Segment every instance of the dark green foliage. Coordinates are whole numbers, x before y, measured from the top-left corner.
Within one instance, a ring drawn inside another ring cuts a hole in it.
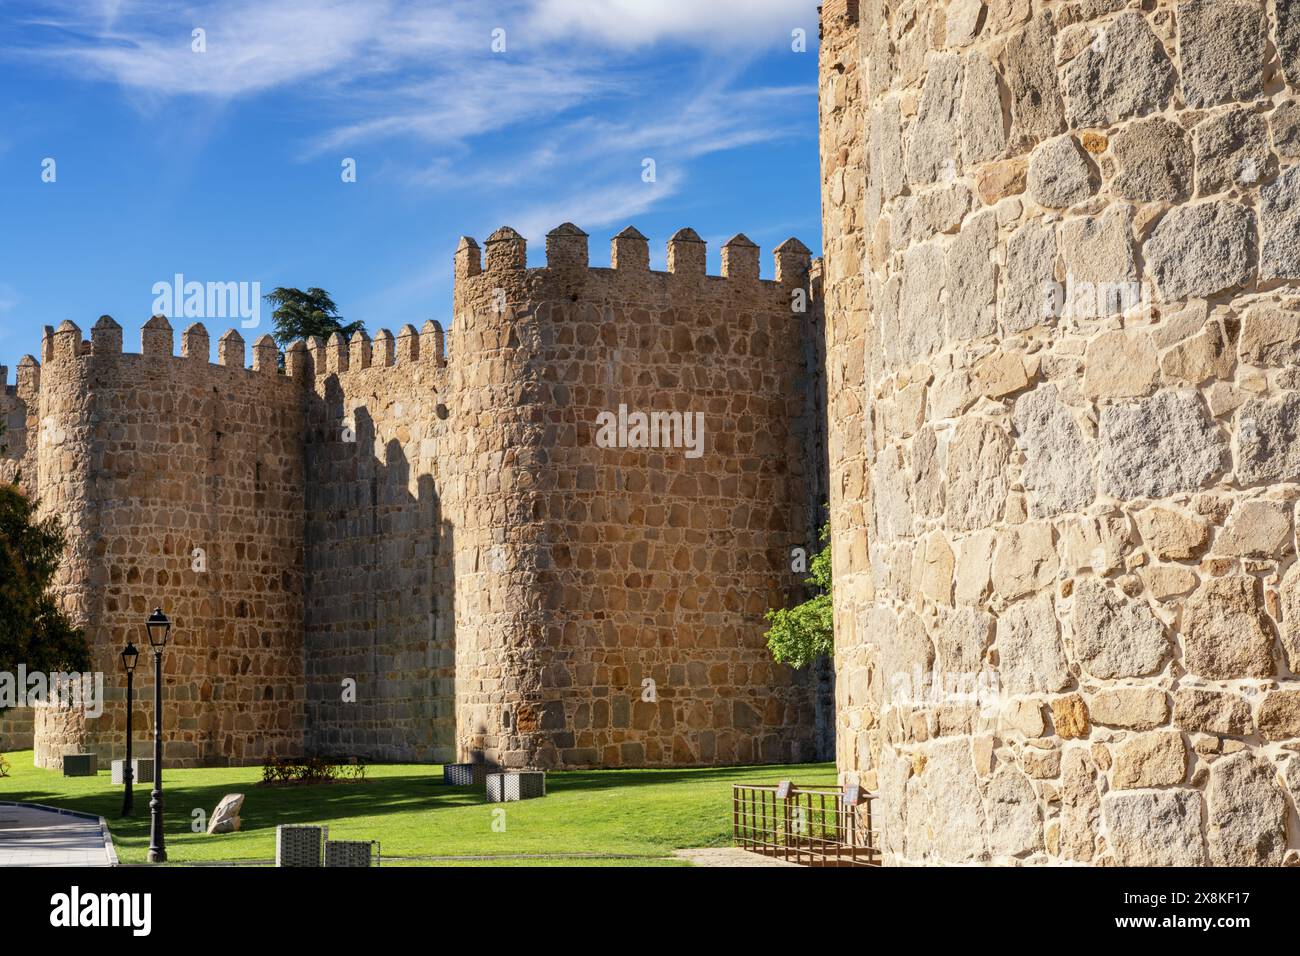
[[[356,331],[364,331],[364,322],[358,321],[345,324],[336,305],[325,290],[313,287],[305,291],[294,288],[278,287],[263,297],[275,307],[272,316],[274,327],[274,337],[281,347],[286,347],[296,340],[316,337],[327,339],[335,332],[340,332],[347,341]]]
[[[0,669],[14,674],[21,663],[30,672],[88,671],[90,667],[90,653],[83,634],[72,626],[55,601],[50,588],[65,546],[65,536],[61,522],[55,514],[37,520],[35,504],[16,486],[0,483]]]
[[[287,758],[267,757],[263,763],[262,785],[270,786],[289,784],[319,784],[342,780],[363,781],[366,776],[366,764],[358,759],[348,763],[341,763],[321,757]]]

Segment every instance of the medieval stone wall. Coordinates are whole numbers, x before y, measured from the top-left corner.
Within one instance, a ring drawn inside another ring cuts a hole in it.
[[[815,751],[814,680],[772,663],[763,638],[763,612],[792,598],[800,577],[789,570],[789,549],[815,542],[809,498],[816,455],[810,445],[804,344],[810,315],[792,312],[792,292],[807,282],[809,252],[794,240],[777,249],[777,281],[760,281],[758,249],[741,235],[723,249],[723,277],[705,276],[705,243],[687,229],[669,243],[669,273],[649,271],[647,240],[631,228],[613,240],[611,269],[588,268],[587,236],[567,223],[548,236],[546,269],[527,269],[524,239],[506,227],[487,240],[485,270],[477,243],[466,239],[457,254],[456,347],[452,362],[456,463],[448,496],[456,501],[457,718],[462,755],[515,765],[586,766],[684,765],[810,759]],[[697,456],[680,447],[609,447],[597,440],[601,413],[617,415],[622,405],[628,412],[703,416],[703,443]]]
[[[452,525],[445,511],[443,464],[449,452],[447,374],[442,328],[431,321],[422,334],[408,325],[395,336],[383,329],[372,339],[359,331],[348,344],[337,334],[327,343],[313,342],[308,367],[316,370],[308,400],[306,449],[306,595],[307,745],[314,753],[404,760],[452,760],[455,756]],[[289,362],[299,361],[302,351],[290,351]]]
[[[75,324],[66,321],[52,336],[41,378],[37,491],[43,508],[62,516],[70,545],[55,587],[66,612],[88,634],[93,669],[104,674],[108,701],[104,717],[84,721],[80,713],[41,707],[37,715],[37,763],[58,767],[65,747],[90,747],[106,758],[120,754],[126,728],[119,652],[131,640],[140,648],[135,715],[137,739],[148,740],[152,719],[153,665],[142,623],[155,605],[165,608],[175,628],[164,658],[165,758],[176,765],[253,762],[267,754],[300,752],[304,709],[302,641],[303,423],[300,382],[276,373],[277,350],[265,335],[254,347],[254,369],[245,369],[244,343],[236,332],[225,333],[218,347],[222,365],[210,365],[208,334],[198,325],[185,331],[181,357],[174,356],[173,330],[157,315],[143,328],[143,354],[123,354],[121,328],[109,317],[100,318],[88,343]]]
[[[879,789],[875,818],[890,862],[1276,865],[1300,860],[1300,577],[1294,528],[1300,478],[1297,282],[1300,271],[1300,4],[1254,0],[998,0],[834,1],[823,7],[821,111],[841,773]],[[971,698],[979,674],[995,676],[994,692]]]
[[[39,364],[33,356],[25,356],[18,367],[15,386],[7,385],[8,369],[0,366],[0,421],[5,426],[0,438],[0,483],[13,483],[20,480],[25,489],[32,490],[35,482],[34,444],[28,440],[29,426],[35,433],[36,409],[39,399]],[[0,751],[29,749],[33,747],[35,714],[30,708],[22,707],[0,713]]]
[[[568,225],[551,234],[547,268],[527,270],[523,240],[506,229],[489,242],[486,271],[471,240],[457,252],[456,349],[449,362],[441,326],[295,344],[281,357],[268,335],[254,344],[251,370],[238,333],[223,335],[214,367],[203,327],[187,329],[177,358],[169,323],[156,316],[143,329],[143,355],[123,354],[121,327],[104,316],[86,341],[72,322],[46,334],[42,365],[26,362],[3,412],[28,424],[5,467],[32,461],[29,489],[66,522],[70,547],[56,586],[64,607],[87,634],[110,697],[102,719],[48,707],[6,718],[10,748],[34,736],[38,763],[57,767],[64,752],[88,747],[118,757],[125,739],[119,652],[129,639],[142,646],[135,713],[138,746],[150,736],[152,677],[142,621],[161,605],[175,624],[166,660],[167,761],[175,765],[259,762],[264,756],[307,753],[403,760],[485,759],[515,766],[659,766],[809,759],[825,752],[830,729],[825,680],[773,664],[763,638],[765,611],[803,597],[792,549],[814,549],[826,468],[821,450],[820,310],[810,285],[810,253],[794,240],[776,250],[776,281],[760,280],[758,248],[741,236],[723,248],[723,277],[705,275],[705,243],[686,229],[669,245],[670,273],[649,271],[646,239],[629,229],[615,241],[615,269],[587,269],[585,234]],[[619,410],[704,417],[699,456],[681,447],[599,447],[597,415]]]
[[[4,426],[0,436],[0,481],[12,483],[21,478],[25,486],[30,487],[35,467],[34,445],[29,438],[29,430],[34,430],[36,423],[34,406],[38,398],[40,379],[39,364],[33,356],[25,356],[17,369],[15,386],[7,385],[8,368],[0,366],[0,412],[0,423]]]

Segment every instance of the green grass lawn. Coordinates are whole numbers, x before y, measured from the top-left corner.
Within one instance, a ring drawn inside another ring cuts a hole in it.
[[[166,836],[169,862],[273,861],[276,824],[305,823],[328,825],[331,840],[380,840],[386,865],[439,865],[439,858],[498,856],[500,860],[441,860],[452,865],[669,865],[679,863],[670,854],[677,848],[730,846],[732,783],[774,783],[785,778],[810,786],[836,783],[833,763],[782,766],[553,772],[547,774],[547,798],[506,804],[486,804],[481,791],[443,786],[441,765],[391,764],[369,766],[366,781],[309,786],[261,787],[261,767],[167,770],[164,776]],[[93,778],[65,778],[58,772],[35,768],[30,751],[9,753],[10,777],[0,779],[0,799],[38,803],[105,816],[121,863],[143,863],[147,852],[149,784],[136,787],[134,817],[120,818],[122,787],[112,785],[106,769]],[[211,836],[190,830],[195,808],[209,815],[226,793],[245,793],[241,832]],[[505,809],[505,832],[493,832],[494,810]],[[503,859],[513,855],[537,855],[530,859]]]

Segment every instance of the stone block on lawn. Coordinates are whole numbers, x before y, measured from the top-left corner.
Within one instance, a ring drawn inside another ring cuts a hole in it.
[[[541,771],[522,771],[514,772],[493,773],[486,776],[486,793],[488,802],[510,802],[541,797],[545,797],[545,773]]]
[[[98,769],[96,753],[81,753],[79,754],[64,754],[62,764],[63,773],[64,777],[96,776]]]
[[[227,794],[220,802],[213,812],[207,830],[208,834],[218,834],[238,831],[241,827],[240,811],[245,798],[243,794]]]

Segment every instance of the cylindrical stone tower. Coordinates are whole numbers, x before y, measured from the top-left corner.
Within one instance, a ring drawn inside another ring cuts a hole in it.
[[[94,364],[84,353],[87,348],[78,325],[65,320],[46,341],[40,393],[36,459],[37,467],[36,486],[40,489],[42,509],[61,517],[68,545],[55,580],[55,592],[64,611],[75,626],[91,629],[102,614],[102,574],[97,573],[95,552],[98,524],[94,472]],[[63,752],[85,749],[87,728],[84,709],[41,706],[35,709],[34,760],[37,765],[60,770]],[[98,647],[92,639],[92,668],[101,671],[114,665],[111,649]]]
[[[462,759],[547,767],[704,765],[812,759],[816,753],[815,677],[774,663],[764,641],[764,611],[790,603],[806,575],[791,571],[790,550],[816,546],[808,496],[815,493],[806,341],[813,313],[806,306],[809,251],[795,240],[775,249],[776,279],[760,279],[758,246],[739,235],[723,246],[721,277],[706,275],[705,244],[693,230],[681,229],[668,244],[668,272],[650,271],[646,238],[631,228],[612,239],[612,268],[589,268],[587,234],[567,223],[547,235],[546,267],[527,269],[524,238],[504,227],[487,240],[485,266],[476,243],[465,239],[457,253],[451,389],[455,402],[444,489],[454,530],[457,734]]]
[[[302,384],[277,372],[273,354],[261,342],[256,369],[246,369],[244,341],[233,329],[221,338],[220,365],[209,365],[207,333],[198,325],[185,332],[183,356],[174,355],[174,331],[166,318],[156,314],[141,329],[141,354],[123,353],[123,328],[108,315],[98,319],[87,342],[76,325],[66,321],[50,337],[40,382],[36,490],[43,511],[62,518],[68,543],[55,586],[62,608],[85,633],[104,692],[103,709],[37,707],[34,736],[35,762],[59,769],[64,753],[94,750],[104,762],[121,754],[125,743],[125,696],[120,654],[129,640],[141,649],[134,710],[138,749],[154,720],[152,662],[143,625],[153,607],[163,607],[175,626],[164,656],[164,754],[169,766],[249,763],[302,750]]]
[[[549,386],[544,380],[543,329],[539,314],[528,306],[525,239],[506,226],[487,239],[487,272],[479,274],[479,249],[464,242],[457,256],[452,390],[457,400],[449,494],[454,512],[457,739],[462,759],[518,766],[536,763],[537,742],[558,720],[553,707],[548,708],[543,692],[548,617],[542,581],[544,550],[541,546],[544,515],[536,510],[538,482],[549,459],[546,411]]]
[[[822,13],[821,120],[840,773],[878,791],[874,817],[888,862],[1274,865],[1300,862],[1300,567],[1296,562],[1295,513],[1300,491],[1300,328],[1296,314],[1300,259],[1300,5],[1283,0],[1122,0],[890,3],[881,0],[827,0]]]

